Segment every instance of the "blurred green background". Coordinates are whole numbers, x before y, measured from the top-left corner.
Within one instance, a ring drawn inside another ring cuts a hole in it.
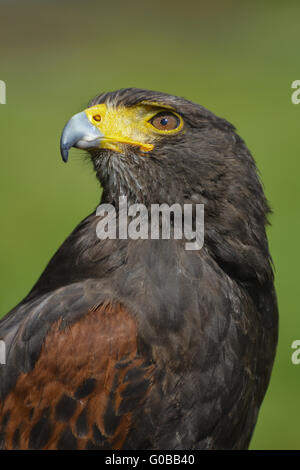
[[[0,105],[0,198],[1,220],[0,243],[0,311],[2,315],[17,304],[28,292],[52,255],[72,229],[98,204],[100,191],[90,165],[85,162],[80,151],[72,150],[69,165],[64,165],[59,158],[59,137],[64,124],[74,113],[83,110],[89,99],[100,92],[133,86],[163,91],[188,98],[205,106],[234,124],[254,155],[263,179],[266,193],[274,212],[271,218],[272,226],[268,230],[271,250],[276,268],[276,282],[281,317],[279,347],[271,384],[262,407],[251,449],[300,449],[299,420],[300,367],[291,363],[291,341],[300,338],[300,317],[297,304],[300,259],[298,249],[300,234],[299,205],[300,187],[299,183],[300,157],[299,123],[300,107],[291,103],[291,82],[300,78],[298,43],[300,2],[174,1],[129,2],[119,1],[0,1],[0,78],[7,84],[7,105]]]

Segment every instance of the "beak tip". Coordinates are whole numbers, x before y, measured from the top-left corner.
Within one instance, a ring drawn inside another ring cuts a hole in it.
[[[84,149],[88,149],[98,145],[99,141],[102,137],[101,132],[92,124],[91,124],[84,110],[74,116],[68,121],[63,130],[60,141],[60,151],[62,159],[65,163],[68,161],[68,157],[70,148],[74,147]]]
[[[69,150],[70,149],[66,146],[61,146],[61,148],[60,148],[62,160],[66,163],[68,162]]]

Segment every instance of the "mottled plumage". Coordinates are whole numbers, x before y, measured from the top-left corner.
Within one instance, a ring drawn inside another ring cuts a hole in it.
[[[6,341],[7,363],[0,366],[0,446],[5,449],[19,448],[50,449],[244,449],[248,446],[269,381],[277,342],[277,309],[271,262],[265,230],[269,210],[252,156],[232,125],[200,106],[183,99],[165,94],[135,89],[127,89],[100,95],[89,106],[104,103],[116,108],[148,101],[172,107],[184,120],[184,131],[174,135],[164,135],[153,138],[154,149],[146,154],[133,145],[121,144],[121,152],[105,149],[91,149],[90,154],[97,176],[103,187],[102,201],[117,205],[119,196],[126,195],[130,203],[139,202],[149,207],[154,203],[203,203],[205,207],[205,243],[200,251],[186,251],[183,240],[99,240],[96,235],[97,216],[94,212],[79,225],[61,246],[28,296],[0,321],[0,338]]]

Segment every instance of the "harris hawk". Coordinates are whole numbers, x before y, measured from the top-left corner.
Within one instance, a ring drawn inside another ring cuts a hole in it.
[[[129,204],[142,204],[148,209],[154,204],[204,204],[205,216],[204,246],[198,250],[186,250],[183,239],[136,239],[116,237],[100,240],[96,233],[99,218],[95,211],[79,224],[58,250],[27,297],[0,321],[0,338],[6,345],[6,364],[0,365],[0,447],[4,449],[184,449],[247,449],[269,381],[277,343],[277,305],[273,282],[272,264],[265,229],[269,208],[250,152],[231,124],[201,106],[184,99],[163,93],[131,88],[100,94],[89,103],[88,108],[72,117],[65,127],[61,139],[61,157],[67,162],[70,147],[76,147],[87,150],[102,188],[102,202],[117,208],[119,199],[126,196]]]

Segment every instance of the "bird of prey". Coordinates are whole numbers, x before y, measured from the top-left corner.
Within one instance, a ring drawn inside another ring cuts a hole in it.
[[[61,139],[61,155],[66,162],[71,147],[86,149],[103,190],[101,203],[115,207],[117,215],[119,199],[126,196],[128,205],[141,204],[149,209],[154,205],[204,204],[204,244],[199,250],[186,250],[184,237],[154,238],[109,237],[101,239],[96,235],[99,217],[95,211],[79,224],[60,247],[27,297],[0,321],[0,338],[6,345],[6,363],[0,366],[0,446],[4,449],[149,449],[154,450],[247,449],[270,378],[277,342],[277,304],[273,281],[272,263],[265,231],[269,209],[253,158],[231,124],[198,104],[164,93],[131,88],[101,94],[92,100],[86,109],[73,116],[64,128]]]

